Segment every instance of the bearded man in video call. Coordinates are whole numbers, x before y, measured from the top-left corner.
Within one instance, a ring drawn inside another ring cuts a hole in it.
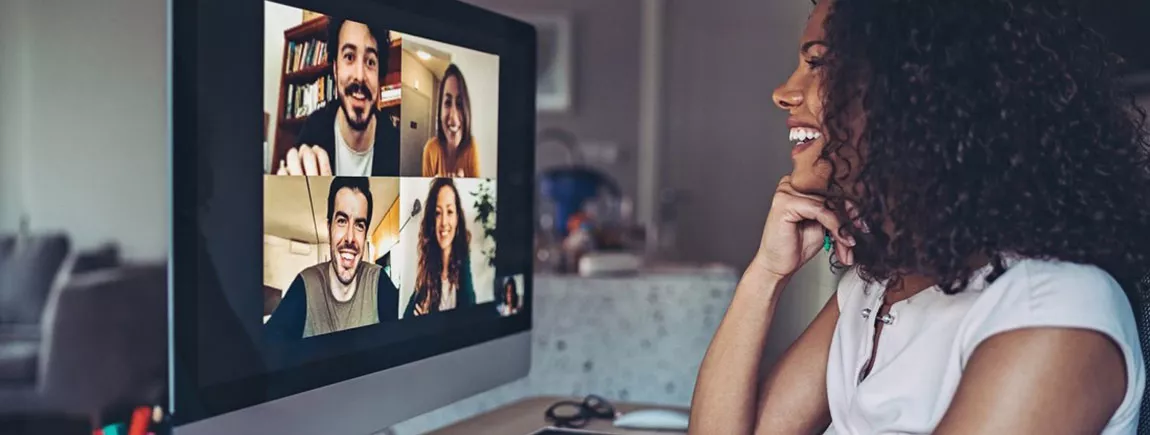
[[[331,101],[308,116],[301,130],[295,147],[289,150],[279,166],[277,175],[399,176],[399,132],[389,119],[382,117],[377,105],[380,94],[382,78],[386,75],[390,40],[387,30],[374,28],[362,23],[343,20],[332,17],[328,29],[328,60],[331,65],[338,99]]]
[[[363,260],[372,214],[372,199],[368,177],[335,177],[332,182],[328,198],[327,222],[331,259],[305,269],[295,278],[265,327],[270,336],[283,339],[305,338],[398,319],[398,291],[382,267]]]

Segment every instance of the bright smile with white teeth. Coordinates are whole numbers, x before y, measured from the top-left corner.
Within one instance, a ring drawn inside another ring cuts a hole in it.
[[[794,143],[794,146],[800,146],[821,138],[822,134],[816,129],[804,127],[795,127],[790,129],[789,134],[789,140]]]

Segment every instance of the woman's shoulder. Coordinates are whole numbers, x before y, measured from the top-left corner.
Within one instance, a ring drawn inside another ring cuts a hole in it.
[[[1109,314],[1119,311],[1131,312],[1130,305],[1121,286],[1109,273],[1097,266],[1056,260],[1030,259],[1010,260],[1010,267],[1000,276],[982,289],[983,297],[988,297],[998,308],[1017,305],[1017,309],[1032,315],[1049,315],[1062,312],[1080,314],[1099,312]]]
[[[424,148],[425,153],[429,151],[438,152],[439,150],[439,142],[437,136],[433,136],[425,142]]]
[[[1097,266],[1062,261],[1034,259],[1018,259],[1000,276],[982,289],[967,318],[969,343],[971,347],[997,333],[1024,328],[1039,327],[1072,328],[1091,330],[1107,336],[1128,350],[1138,348],[1138,334],[1132,306],[1121,286],[1110,274]]]
[[[1122,404],[1111,420],[1136,418],[1139,401],[1145,386],[1145,368],[1136,322],[1131,304],[1121,286],[1109,273],[1097,266],[1054,260],[1023,259],[1012,261],[1010,266],[1002,275],[983,288],[959,330],[964,360],[970,357],[982,342],[998,334],[1028,328],[1067,328],[1094,332],[1109,339],[1122,354],[1127,374],[1127,392]]]

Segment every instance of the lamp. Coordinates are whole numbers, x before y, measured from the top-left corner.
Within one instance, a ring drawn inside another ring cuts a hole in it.
[[[412,219],[422,211],[422,205],[420,200],[416,199],[413,204],[411,213],[400,227],[399,232],[401,234],[403,230]]]

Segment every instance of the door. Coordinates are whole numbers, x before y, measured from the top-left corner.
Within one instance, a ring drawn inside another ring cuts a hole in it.
[[[402,91],[402,96],[400,130],[401,145],[400,156],[400,175],[405,176],[422,176],[422,171],[421,167],[423,147],[430,138],[434,135],[432,105],[430,97],[404,83]]]

